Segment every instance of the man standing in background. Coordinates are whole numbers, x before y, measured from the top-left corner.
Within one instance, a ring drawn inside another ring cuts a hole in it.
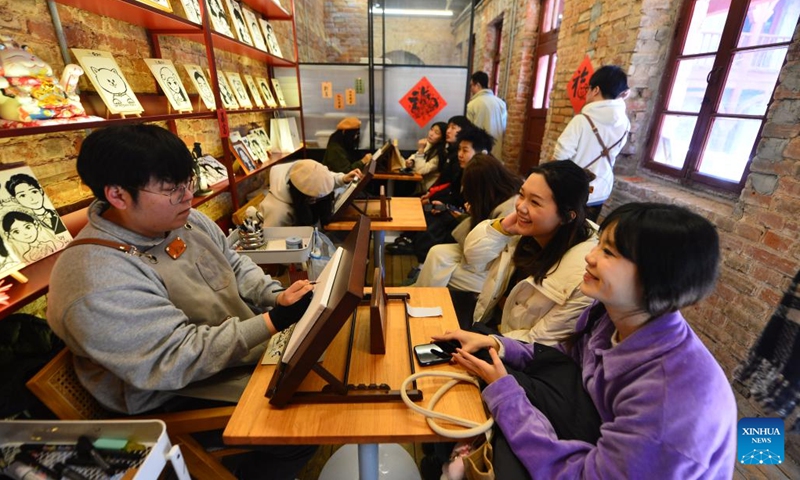
[[[489,77],[485,72],[479,71],[472,74],[470,78],[470,89],[472,97],[467,106],[467,119],[477,126],[487,131],[495,140],[494,146],[491,153],[496,158],[502,160],[503,137],[507,123],[507,110],[505,102],[496,96],[492,90],[488,88]]]

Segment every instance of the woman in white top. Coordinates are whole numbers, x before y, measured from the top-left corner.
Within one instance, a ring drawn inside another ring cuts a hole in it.
[[[589,178],[584,170],[571,161],[549,162],[535,167],[521,189],[516,202],[515,212],[504,218],[484,221],[472,230],[465,241],[464,256],[469,263],[477,265],[493,262],[487,279],[479,296],[473,316],[474,321],[492,324],[499,320],[498,330],[505,336],[525,341],[552,345],[573,331],[578,316],[592,301],[579,290],[585,268],[585,256],[597,243],[597,225],[585,219],[585,206],[589,191]]]
[[[417,152],[409,157],[406,161],[406,167],[423,176],[423,180],[420,182],[418,190],[420,193],[427,192],[439,176],[439,163],[440,159],[445,159],[447,142],[446,144],[445,134],[447,127],[447,123],[443,122],[436,122],[431,127],[426,138],[419,141],[419,147]]]

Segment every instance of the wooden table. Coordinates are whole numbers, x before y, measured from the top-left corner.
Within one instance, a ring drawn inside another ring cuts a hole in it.
[[[250,380],[223,434],[225,443],[240,445],[293,444],[335,444],[358,443],[360,457],[378,455],[377,443],[422,442],[448,440],[433,433],[421,415],[411,411],[402,401],[382,403],[322,404],[292,404],[282,409],[273,408],[264,395],[275,367],[271,365],[258,365]],[[405,314],[402,301],[392,300],[388,305],[386,354],[382,355],[369,354],[369,319],[368,306],[358,307],[349,382],[354,384],[388,383],[392,389],[399,389],[401,383],[411,373],[409,362],[412,355],[407,342]],[[459,326],[447,288],[422,288],[404,287],[387,289],[388,293],[409,292],[411,306],[442,306],[443,317],[409,318],[412,345],[428,343],[433,335]],[[479,393],[475,387],[463,384],[452,389],[437,406],[437,410],[479,422],[486,419]],[[342,329],[326,352],[322,366],[334,373],[344,369],[351,319]],[[425,405],[439,386],[445,383],[444,379],[423,378],[417,383],[424,396],[420,404]],[[300,390],[318,391],[324,383],[316,374],[310,373]],[[428,369],[460,371],[457,367],[446,365],[422,367],[415,361],[416,372]],[[377,472],[365,471],[360,478],[377,478]],[[370,458],[364,464],[377,466],[377,458]]]
[[[373,234],[373,244],[375,264],[382,267],[384,263],[385,231],[424,231],[427,227],[423,209],[419,198],[413,197],[392,197],[391,202],[391,211],[392,221],[372,221],[370,227]],[[334,221],[324,226],[325,230],[342,231],[351,231],[356,223],[352,219],[343,221]],[[380,214],[379,201],[375,200],[367,203],[367,214]],[[364,200],[354,200],[355,204],[362,208]]]
[[[421,182],[423,179],[422,175],[418,173],[406,174],[402,174],[397,171],[390,172],[377,172],[373,175],[373,179],[378,180],[387,180],[387,196],[394,196],[394,181],[406,181]]]

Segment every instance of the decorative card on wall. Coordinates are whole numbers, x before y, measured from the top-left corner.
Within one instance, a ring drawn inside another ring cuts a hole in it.
[[[573,74],[567,86],[568,97],[575,113],[578,114],[586,103],[586,94],[589,88],[589,80],[594,72],[590,57],[586,54],[581,63]]]
[[[179,77],[174,65],[170,60],[145,58],[144,60],[153,74],[162,90],[163,90],[172,108],[178,111],[193,111],[192,105],[187,92]]]
[[[263,32],[269,53],[275,56],[282,57],[282,55],[278,41],[275,33],[273,27],[269,23],[269,22],[263,19],[259,19],[259,23]]]
[[[267,52],[269,51],[259,25],[258,18],[253,11],[243,6],[242,9],[245,21],[248,27],[254,46],[260,50]]]
[[[250,100],[243,82],[239,73],[233,72],[223,72],[226,77],[237,100],[237,103],[243,108],[252,108],[253,106]]]
[[[252,76],[248,74],[244,74],[244,79],[247,86],[250,94],[254,101],[257,107],[263,108],[265,104],[263,103],[262,97],[254,80]]]
[[[271,108],[276,108],[278,105],[276,101],[273,96],[272,92],[269,86],[269,82],[263,77],[257,77],[256,80],[259,89],[264,97],[267,106]]]
[[[103,51],[71,48],[71,50],[108,109],[113,114],[139,114],[144,111],[113,57],[111,53]]]
[[[282,107],[287,107],[287,105],[278,79],[273,78],[272,83],[275,93],[276,98],[279,106]]]
[[[136,0],[139,2],[168,12],[172,12],[172,7],[169,0]]]
[[[184,66],[191,81],[204,104],[209,110],[215,110],[216,106],[213,92],[210,87],[210,83],[205,76],[202,69],[199,65],[187,64]]]
[[[422,128],[434,118],[447,104],[444,98],[434,87],[426,77],[422,77],[399,101],[401,105],[417,124]]]
[[[0,171],[0,182],[4,187],[0,199],[0,223],[2,227],[2,241],[0,241],[0,276],[8,275],[25,265],[35,262],[65,247],[73,239],[30,168],[25,165]]]
[[[207,0],[206,2],[209,12],[211,23],[215,31],[232,38],[234,38],[233,32],[231,31],[229,19],[221,0]]]
[[[198,0],[179,0],[183,8],[186,18],[193,23],[202,24],[202,20],[201,13],[199,5]]]
[[[224,74],[224,73],[218,71],[218,83],[220,94],[223,104],[226,109],[238,109],[239,106],[231,89],[229,86]],[[210,72],[206,71],[209,73],[210,78]]]
[[[253,45],[243,14],[241,4],[235,0],[225,0],[227,5],[229,14],[231,18],[234,31],[238,40],[249,45]]]

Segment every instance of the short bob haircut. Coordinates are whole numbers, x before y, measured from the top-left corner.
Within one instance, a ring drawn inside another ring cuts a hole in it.
[[[93,132],[83,141],[77,161],[77,170],[82,180],[92,191],[96,198],[106,201],[104,190],[105,186],[118,186],[126,190],[131,196],[134,202],[138,201],[139,190],[152,181],[176,184],[187,181],[193,175],[193,160],[190,152],[182,140],[170,131],[154,125],[138,124],[103,128]]]
[[[699,302],[713,290],[718,275],[719,253],[719,239],[716,229],[707,219],[682,207],[674,205],[654,203],[630,203],[617,208],[606,217],[601,226],[601,231],[613,227],[613,238],[616,248],[621,255],[635,264],[644,295],[644,308],[653,318]]]
[[[603,98],[607,100],[615,99],[625,91],[629,89],[627,82],[627,75],[619,66],[613,65],[607,65],[600,68],[590,77],[589,84],[591,88],[599,87]]]
[[[456,140],[455,145],[459,147],[461,142],[466,141],[470,142],[475,153],[489,153],[494,146],[495,140],[486,130],[476,126],[471,126],[462,129],[458,134]]]

